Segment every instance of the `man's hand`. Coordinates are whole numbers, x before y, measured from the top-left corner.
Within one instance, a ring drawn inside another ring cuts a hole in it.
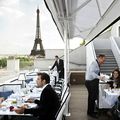
[[[105,80],[105,76],[99,76],[99,79],[104,81]]]
[[[31,98],[26,101],[29,103],[34,103],[34,99]]]
[[[13,109],[17,114],[23,114],[25,109],[24,107],[19,107],[21,108],[17,108]]]

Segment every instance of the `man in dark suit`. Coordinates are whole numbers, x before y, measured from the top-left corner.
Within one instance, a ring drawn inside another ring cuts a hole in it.
[[[64,61],[61,59],[56,55],[55,58],[55,62],[50,70],[54,69],[55,65],[59,74],[59,78],[64,78]]]
[[[40,100],[34,100],[34,103],[38,104],[37,105],[37,107],[35,108],[28,109],[24,107],[19,108],[15,109],[15,112],[19,114],[25,113],[23,114],[33,114],[33,115],[38,117],[41,120],[55,120],[55,116],[60,106],[59,98],[58,97],[56,93],[49,84],[50,80],[50,78],[48,74],[44,73],[38,73],[38,77],[37,82],[38,87],[42,87],[42,92],[40,98]]]

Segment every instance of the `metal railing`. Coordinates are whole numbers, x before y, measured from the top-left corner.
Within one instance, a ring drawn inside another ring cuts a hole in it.
[[[120,50],[116,42],[114,37],[112,37],[110,38],[111,42],[111,49],[113,53],[119,67],[120,69]]]

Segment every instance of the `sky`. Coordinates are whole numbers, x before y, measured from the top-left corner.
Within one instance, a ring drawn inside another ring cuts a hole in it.
[[[33,47],[36,33],[36,15],[37,17],[36,10],[39,5],[40,15],[40,25],[41,37],[44,49],[63,49],[64,47],[64,43],[53,21],[50,14],[45,5],[43,0],[0,0],[0,54],[30,54],[31,51]],[[73,49],[79,46],[79,40],[77,39],[73,44],[73,40],[71,40],[70,45],[72,49]]]

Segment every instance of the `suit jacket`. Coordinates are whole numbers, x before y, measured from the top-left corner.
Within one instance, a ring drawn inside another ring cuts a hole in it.
[[[59,59],[59,65],[57,61],[56,60],[52,67],[51,69],[53,69],[56,65],[57,69],[57,70],[59,74],[59,78],[64,78],[64,61],[61,59]]]
[[[24,113],[27,114],[33,114],[35,116],[39,116],[39,119],[42,120],[55,120],[55,115],[57,112],[60,106],[60,102],[58,96],[55,91],[54,91],[50,85],[47,85],[44,89],[41,94],[40,100],[35,100],[35,102],[37,105],[37,107],[36,108],[26,109],[25,109]]]

